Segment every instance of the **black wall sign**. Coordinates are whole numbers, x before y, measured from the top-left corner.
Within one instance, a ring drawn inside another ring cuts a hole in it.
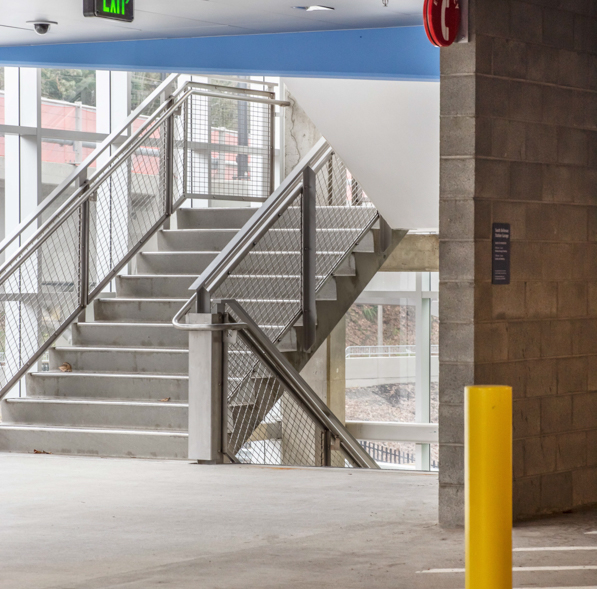
[[[133,22],[134,18],[134,0],[83,0],[83,4],[84,16],[89,17],[98,17],[127,22]]]
[[[497,285],[506,285],[510,284],[510,241],[511,231],[510,224],[504,223],[494,223],[492,226],[492,284]]]

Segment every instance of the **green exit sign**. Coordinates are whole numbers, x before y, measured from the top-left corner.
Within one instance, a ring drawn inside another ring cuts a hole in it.
[[[110,19],[127,22],[133,22],[134,18],[134,0],[84,0],[84,16],[89,17],[97,17]]]

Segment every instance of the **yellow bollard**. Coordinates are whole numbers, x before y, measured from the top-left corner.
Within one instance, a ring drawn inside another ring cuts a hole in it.
[[[471,386],[465,388],[465,525],[466,589],[512,589],[512,388],[505,386]]]

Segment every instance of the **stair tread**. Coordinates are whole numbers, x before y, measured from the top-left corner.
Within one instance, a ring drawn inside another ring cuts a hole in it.
[[[0,423],[0,430],[40,431],[47,432],[67,432],[97,434],[99,433],[106,434],[146,435],[150,436],[163,437],[174,436],[184,438],[188,438],[188,432],[173,430],[125,429],[98,427],[55,426],[26,424],[8,424]]]
[[[140,297],[111,297],[109,298],[101,298],[97,300],[103,303],[108,302],[186,302],[189,298],[162,298]],[[171,275],[166,277],[171,278]]]
[[[188,380],[188,375],[184,374],[160,373],[142,373],[136,372],[132,373],[122,372],[104,372],[82,371],[64,373],[64,372],[57,370],[53,371],[35,372],[31,374],[37,377],[46,378],[59,376],[62,378],[88,377],[107,378],[119,378],[117,379],[127,378],[175,380]]]
[[[154,352],[167,353],[188,354],[188,350],[179,348],[165,348],[145,346],[146,347],[114,346],[84,346],[79,345],[75,346],[58,346],[53,349],[60,352],[68,351],[112,351],[116,348],[122,352]]]
[[[9,398],[4,400],[5,403],[14,404],[31,404],[48,403],[60,405],[101,405],[132,406],[165,407],[171,406],[182,407],[188,407],[188,403],[179,401],[171,401],[165,402],[146,400],[144,399],[126,400],[103,398],[97,398],[93,399],[72,397],[65,398],[47,397],[37,396],[35,397]]]
[[[100,326],[105,327],[109,326],[120,327],[143,327],[162,328],[166,325],[167,327],[169,324],[164,322],[149,322],[145,321],[133,322],[116,322],[108,320],[104,321],[97,321],[83,322],[77,323],[77,326]],[[170,326],[174,328],[174,327],[171,323]]]
[[[194,255],[198,254],[207,255],[213,256],[215,258],[218,254],[218,252],[211,250],[180,250],[178,251],[155,251],[141,252],[140,255],[150,255],[170,256],[174,255],[178,256],[183,255]]]

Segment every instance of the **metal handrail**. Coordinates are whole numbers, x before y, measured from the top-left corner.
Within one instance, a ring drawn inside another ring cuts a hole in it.
[[[334,151],[323,137],[298,164],[291,173],[189,288],[195,292],[176,314],[172,321],[175,328],[190,331],[197,329],[208,331],[213,330],[201,324],[190,326],[185,319],[188,312],[211,313],[212,304],[230,308],[236,319],[247,327],[239,330],[239,338],[251,348],[257,361],[253,367],[236,365],[236,370],[243,370],[244,375],[240,380],[236,377],[234,390],[229,395],[227,391],[227,376],[223,377],[223,402],[225,407],[242,393],[242,383],[253,374],[259,363],[268,367],[275,378],[323,429],[327,431],[359,467],[378,468],[375,463],[321,399],[314,392],[277,348],[283,334],[295,323],[301,313],[305,316],[306,301],[316,301],[316,261],[307,269],[303,259],[300,272],[301,292],[296,294],[302,303],[302,310],[294,310],[278,324],[274,324],[279,330],[271,339],[241,305],[239,300],[221,292],[220,288],[283,216],[288,211],[300,209],[299,228],[294,229],[302,232],[302,242],[297,252],[303,257],[308,245],[316,252],[315,220],[309,233],[306,229],[309,223],[305,201],[312,207],[313,217],[316,211],[315,177],[326,165],[333,166]],[[334,254],[338,258],[317,278],[322,284],[346,258],[363,234],[370,229],[380,216],[375,210],[375,215],[370,215],[358,229],[352,241],[333,251],[321,250],[321,254]],[[304,322],[303,327],[303,350],[307,351],[311,346],[306,342]],[[325,461],[331,460],[331,445],[327,451]],[[305,285],[308,281],[313,288],[307,293]],[[293,206],[303,198],[301,207]],[[327,181],[331,187],[331,170]],[[224,364],[229,359],[224,351]],[[334,209],[331,199],[328,206]]]
[[[216,98],[233,98],[237,100],[284,106],[290,106],[289,101],[279,101],[266,97],[271,96],[270,92],[239,88],[229,88],[234,92],[213,92],[214,89],[229,89],[225,86],[189,81],[169,95],[172,102],[165,101],[146,119],[139,129],[119,146],[118,150],[108,162],[96,171],[92,179],[96,182],[100,174],[111,167],[115,158],[121,157],[125,149],[136,149],[132,142],[147,130],[148,125],[153,121],[156,127],[192,93],[198,95],[205,95]],[[61,196],[65,189],[78,180],[83,184],[88,180],[87,172],[91,165],[128,130],[131,125],[151,103],[177,80],[180,74],[172,74],[141,103],[127,118],[125,122],[118,130],[113,132],[46,198],[26,220],[22,222],[12,234],[0,243],[0,255],[9,246]],[[76,200],[82,192],[88,189],[89,185],[82,185],[67,201],[57,209],[50,219],[39,228],[36,234],[60,216],[68,205]],[[34,240],[35,235],[29,238],[14,255],[15,257],[27,245]],[[202,94],[201,90],[209,90],[209,93]],[[5,266],[1,266],[0,270],[1,274]],[[237,96],[245,93],[246,97]],[[256,94],[262,97],[255,97]]]
[[[0,285],[7,279],[6,271],[13,263],[22,262],[22,254],[33,244],[36,248],[52,235],[54,231],[48,229],[53,225],[57,226],[58,221],[70,214],[93,194],[95,187],[103,182],[113,169],[115,161],[129,157],[144,141],[143,135],[149,131],[149,135],[164,122],[193,91],[188,90],[164,111],[170,103],[163,103],[145,122],[118,150],[102,167],[98,169],[92,179],[82,184],[78,190],[62,205],[55,212],[0,268]],[[38,237],[43,234],[43,239]],[[79,198],[84,195],[83,199]]]
[[[92,179],[82,184],[66,202],[62,204],[48,220],[0,267],[0,285],[4,281],[1,277],[15,260],[19,260],[23,252],[32,244],[39,245],[38,236],[43,233],[60,218],[69,214],[81,204],[80,197],[85,194],[83,201],[90,198],[94,191],[94,188],[105,180],[106,174],[110,174],[116,160],[128,158],[145,140],[144,136],[153,132],[191,95],[206,96],[220,98],[232,98],[232,94],[222,94],[211,92],[203,92],[199,89],[210,85],[193,82],[188,82],[174,93],[173,92],[171,99],[159,106],[153,114],[146,119],[141,127],[119,147],[118,151],[101,168],[97,169]],[[234,96],[235,100],[247,101],[285,106],[290,104],[286,102],[262,98],[239,97]],[[44,240],[48,238],[52,233],[47,233]],[[105,150],[103,149],[97,154],[99,155]]]
[[[379,358],[383,357],[387,358],[408,357],[416,355],[417,351],[417,344],[405,344],[403,345],[387,345],[365,346],[350,346],[346,347],[345,354],[347,359],[364,358]],[[438,345],[430,345],[430,356],[438,356]]]
[[[182,319],[198,301],[200,291],[206,298],[215,291],[238,264],[242,261],[252,248],[255,243],[265,234],[301,193],[302,189],[302,170],[310,165],[316,173],[327,161],[334,151],[323,137],[299,163],[294,170],[280,185],[222,251],[209,265],[197,280],[188,289],[196,291],[175,316],[172,322],[175,327],[180,328],[185,325]]]
[[[179,74],[172,74],[145,99],[127,118],[123,125],[117,130],[109,134],[107,138],[59,185],[39,204],[35,211],[18,226],[14,232],[0,243],[0,255],[12,243],[37,219],[43,214],[65,190],[69,186],[74,182],[82,178],[91,164],[93,162],[113,144],[115,140],[128,130],[130,126],[153,101],[178,79]],[[52,216],[56,216],[60,209]]]
[[[263,103],[285,105],[284,101],[274,101],[272,93],[242,89],[231,89],[221,86],[188,82],[172,93],[143,123],[135,132],[124,140],[122,135],[143,110],[161,93],[165,92],[177,80],[177,75],[172,75],[154,91],[127,120],[125,126],[110,135],[36,210],[26,221],[21,224],[15,233],[0,245],[0,254],[26,232],[30,232],[34,223],[74,181],[79,181],[79,186],[27,240],[20,246],[0,268],[0,286],[13,279],[13,275],[40,251],[43,245],[59,231],[70,217],[80,211],[79,248],[79,276],[80,300],[70,313],[33,352],[28,352],[18,365],[18,369],[11,374],[0,392],[0,400],[56,340],[80,313],[123,268],[186,198],[186,193],[174,203],[171,179],[173,154],[175,141],[171,125],[172,119],[189,97],[195,95]],[[89,204],[93,196],[121,165],[133,156],[164,123],[169,127],[165,132],[166,151],[164,157],[167,181],[165,191],[164,211],[153,219],[135,245],[131,246],[109,269],[92,289],[89,288]],[[98,167],[90,180],[86,179],[87,171],[91,164],[112,145],[118,144],[118,149],[103,165]],[[225,93],[216,91],[224,88],[235,92]],[[183,144],[186,155],[187,143],[186,134]],[[250,93],[259,94],[251,100]]]

